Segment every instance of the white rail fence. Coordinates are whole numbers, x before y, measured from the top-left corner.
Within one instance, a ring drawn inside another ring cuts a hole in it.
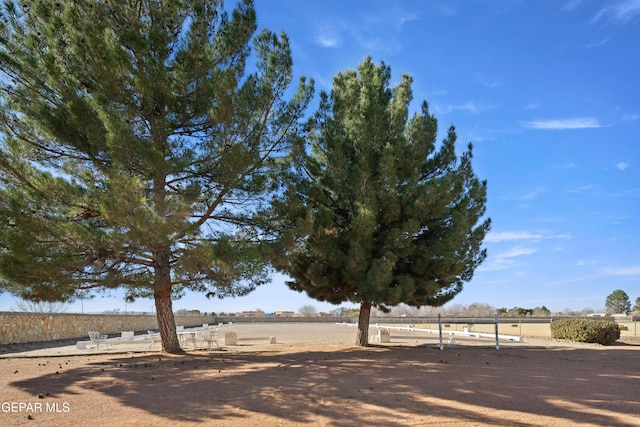
[[[476,332],[466,328],[461,331],[447,330],[443,330],[441,316],[438,316],[438,329],[418,328],[412,325],[402,326],[393,326],[383,325],[376,323],[373,327],[378,329],[378,341],[381,343],[390,342],[390,336],[389,331],[395,330],[396,331],[419,332],[439,335],[439,346],[442,351],[444,348],[443,335],[449,335],[449,344],[455,344],[455,336],[468,338],[487,339],[495,339],[496,350],[500,348],[500,340],[505,341],[520,342],[524,341],[521,336],[499,334],[498,331],[499,324],[497,315],[494,320],[495,333],[490,333]],[[354,327],[355,324],[348,324]]]

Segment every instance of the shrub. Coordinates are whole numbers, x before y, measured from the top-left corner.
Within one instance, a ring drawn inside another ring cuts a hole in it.
[[[607,345],[616,341],[620,336],[620,331],[619,326],[615,322],[603,320],[579,319],[564,319],[553,321],[551,325],[552,338],[571,340],[570,341],[589,343],[598,343],[603,345]]]

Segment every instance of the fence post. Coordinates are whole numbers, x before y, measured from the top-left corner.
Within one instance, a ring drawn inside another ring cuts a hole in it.
[[[521,339],[522,337],[522,319],[519,319],[519,335]]]
[[[438,314],[439,336],[440,351],[441,350],[443,350],[443,342],[442,327],[441,316],[442,315]]]
[[[498,318],[498,314],[496,313],[494,317],[495,327],[495,335],[496,345],[496,349],[499,350],[499,337]]]

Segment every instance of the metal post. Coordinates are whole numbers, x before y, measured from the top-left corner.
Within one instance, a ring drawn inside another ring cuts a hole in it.
[[[438,314],[439,336],[440,351],[441,350],[443,350],[443,342],[442,327],[441,316],[442,315]]]
[[[495,324],[495,333],[496,345],[496,349],[499,350],[499,337],[498,318],[498,314],[495,314],[494,318]]]
[[[519,335],[521,339],[522,336],[522,321],[523,320],[519,319]]]

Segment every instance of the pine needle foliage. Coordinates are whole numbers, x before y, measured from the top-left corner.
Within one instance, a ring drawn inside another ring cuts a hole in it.
[[[331,94],[322,93],[320,108],[309,123],[309,137],[301,142],[297,152],[297,172],[292,180],[283,209],[288,212],[288,228],[295,231],[290,248],[279,267],[294,279],[288,284],[292,289],[305,292],[313,298],[337,304],[349,301],[361,304],[357,344],[367,346],[370,310],[372,306],[384,309],[403,303],[414,307],[443,305],[457,295],[487,254],[480,246],[490,226],[490,220],[485,218],[486,182],[478,179],[472,170],[472,146],[458,156],[455,129],[451,127],[442,143],[436,143],[437,123],[424,101],[419,112],[409,115],[412,78],[405,74],[396,86],[390,88],[391,69],[383,63],[377,66],[369,57],[357,69],[339,73],[334,79]]]
[[[268,281],[268,254],[264,242],[270,235],[264,213],[274,187],[274,166],[282,161],[314,88],[302,78],[295,93],[287,92],[293,78],[290,46],[286,35],[258,29],[252,1],[242,0],[229,12],[220,0],[141,0],[119,1],[79,0],[5,1],[0,23],[0,270],[5,289],[32,301],[67,301],[87,292],[124,288],[128,300],[146,296],[155,298],[164,351],[179,352],[171,301],[187,289],[218,297],[241,295]]]

